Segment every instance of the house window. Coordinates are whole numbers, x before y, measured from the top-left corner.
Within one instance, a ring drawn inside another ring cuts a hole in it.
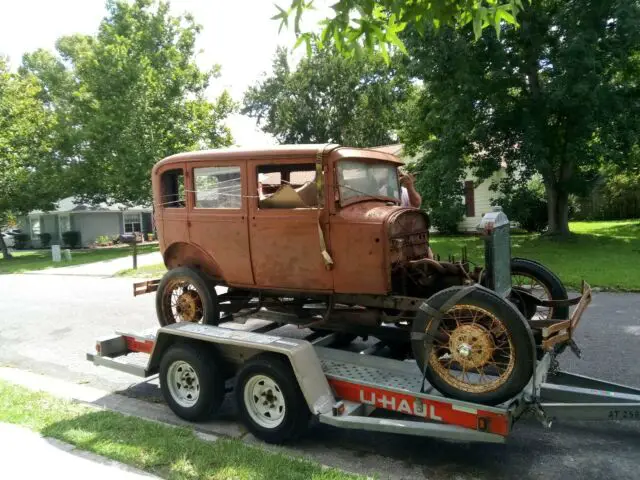
[[[161,197],[158,202],[158,206],[169,208],[184,208],[186,205],[185,198],[184,173],[182,169],[177,169],[175,170],[170,170],[163,173],[161,179]]]
[[[141,218],[141,214],[137,213],[124,213],[124,229],[125,233],[138,233],[142,232]]]
[[[242,208],[241,172],[239,166],[226,166],[224,167],[216,167],[196,168],[193,170],[194,174],[195,198],[195,208],[238,209]]]
[[[474,185],[473,181],[465,181],[464,184],[465,213],[465,217],[475,217],[475,206],[474,189]]]
[[[315,181],[316,171],[316,163],[306,163],[304,164],[280,164],[262,165],[257,168],[257,174],[259,205],[259,209],[276,208],[312,208],[318,206],[318,197],[317,186]]]

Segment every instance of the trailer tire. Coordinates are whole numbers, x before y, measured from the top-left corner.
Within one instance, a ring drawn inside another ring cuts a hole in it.
[[[278,355],[266,353],[258,355],[246,362],[237,375],[235,389],[235,397],[239,414],[247,429],[256,437],[268,443],[279,444],[297,438],[304,433],[308,426],[311,414],[289,362]]]
[[[429,359],[425,358],[425,340],[416,339],[412,340],[412,348],[419,367],[422,372],[427,361],[426,376],[431,385],[444,395],[461,400],[488,405],[496,405],[512,398],[525,387],[532,375],[535,358],[533,338],[528,324],[520,312],[510,303],[487,288],[480,287],[471,291],[446,311],[441,324],[441,328],[448,324],[443,333],[436,332],[436,339],[440,338],[439,349],[433,351]],[[464,373],[460,376],[450,373],[460,369],[464,362],[471,364],[477,362],[473,368],[481,368],[486,378],[485,368],[491,368],[492,362],[496,365],[503,365],[494,357],[504,355],[505,345],[505,340],[508,348],[509,365],[494,383],[485,384],[483,388],[478,388],[469,383],[465,383]],[[458,291],[464,287],[451,287],[435,294],[425,302],[433,309],[438,310]],[[414,335],[426,332],[433,316],[421,310],[415,318],[412,329]],[[498,329],[495,319],[504,326],[504,332]],[[440,359],[448,360],[447,367],[442,365]],[[490,324],[483,325],[485,315]],[[469,317],[472,312],[472,321],[465,324]],[[455,362],[459,368],[452,368]],[[513,364],[509,363],[513,356]]]
[[[158,286],[156,297],[156,310],[158,321],[162,327],[180,321],[187,321],[202,322],[203,324],[216,325],[220,322],[220,316],[215,285],[200,272],[192,268],[183,266],[169,270],[162,278]],[[180,288],[182,284],[193,287],[188,290],[183,289],[176,301],[180,302],[182,298],[186,309],[190,309],[188,316],[186,311],[181,314],[178,310],[174,315],[172,303],[172,294],[174,289]]]
[[[225,391],[225,379],[221,361],[213,349],[202,346],[183,344],[177,344],[169,347],[162,356],[159,369],[160,387],[165,400],[173,412],[179,417],[189,421],[207,420],[218,410],[224,399]]]

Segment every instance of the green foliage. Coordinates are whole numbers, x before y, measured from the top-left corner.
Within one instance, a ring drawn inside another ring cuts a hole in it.
[[[76,35],[59,39],[56,46],[60,57],[39,51],[25,57],[23,70],[36,76],[46,93],[42,99],[55,107],[64,142],[59,154],[72,158],[74,193],[89,201],[114,201],[129,204],[149,203],[151,198],[150,171],[154,163],[164,157],[181,151],[230,145],[232,140],[228,128],[222,123],[235,106],[226,91],[213,104],[204,97],[210,80],[219,74],[218,65],[207,71],[200,70],[195,61],[195,41],[200,29],[191,16],[174,17],[169,14],[169,4],[153,0],[136,0],[132,2],[109,0],[107,4],[107,16],[102,20],[96,36]]]
[[[601,177],[590,195],[577,199],[577,206],[576,219],[591,220],[608,220],[632,218],[640,218],[640,170],[635,171],[627,168],[608,168],[602,170]]]
[[[446,28],[437,34],[429,32],[427,42],[418,31],[407,28],[403,37],[412,60],[409,66],[412,74],[423,83],[424,87],[407,120],[403,136],[410,150],[423,152],[418,164],[420,176],[431,171],[447,172],[445,176],[433,181],[457,190],[459,185],[451,179],[460,178],[465,170],[472,169],[482,180],[503,165],[513,181],[538,173],[543,179],[548,207],[550,233],[568,234],[569,197],[588,193],[602,164],[626,163],[640,135],[640,98],[637,80],[640,76],[640,6],[636,0],[608,0],[599,2],[552,0],[539,0],[526,4],[518,18],[521,28],[502,25],[500,38],[490,31],[476,41],[471,26],[455,30]]]
[[[3,223],[12,214],[22,214],[30,210],[51,208],[53,201],[57,200],[64,189],[63,173],[64,163],[55,153],[58,142],[56,134],[56,116],[45,105],[42,100],[42,89],[35,77],[28,73],[11,74],[7,62],[0,56],[0,219]]]
[[[280,21],[280,28],[289,26],[289,21],[293,16],[294,30],[298,38],[297,44],[305,43],[309,53],[313,45],[321,46],[331,44],[348,56],[361,55],[363,50],[371,51],[377,49],[388,60],[388,51],[390,47],[406,52],[404,44],[399,36],[406,26],[422,34],[428,29],[442,25],[460,27],[471,24],[475,37],[479,38],[484,28],[493,27],[498,34],[503,22],[517,25],[516,16],[523,7],[523,0],[377,0],[338,0],[331,7],[334,12],[333,16],[322,21],[322,31],[318,34],[302,29],[301,20],[305,12],[313,8],[313,0],[292,0],[288,9],[277,6],[278,12],[272,19]]]
[[[329,49],[314,52],[311,57],[303,59],[295,70],[290,69],[286,49],[278,49],[273,62],[273,74],[250,88],[245,95],[243,113],[255,118],[264,132],[274,135],[280,143],[317,143],[332,142],[352,146],[368,147],[392,143],[396,140],[393,132],[397,125],[403,104],[412,88],[406,77],[400,74],[398,62],[389,67],[381,60],[371,56],[357,60],[349,60]]]
[[[502,196],[498,200],[491,203],[500,205],[509,219],[518,223],[520,227],[529,232],[542,232],[547,226],[547,203],[543,196],[532,188],[525,187],[515,190],[511,194]]]
[[[29,235],[25,233],[19,233],[21,234],[14,235],[15,247],[16,249],[21,250],[27,248],[31,239]]]
[[[97,237],[95,241],[97,244],[103,246],[108,245],[113,242],[112,241],[110,237],[106,235],[101,235]]]
[[[42,248],[47,248],[49,247],[51,242],[52,236],[50,233],[41,233],[39,236],[40,240],[40,244]]]
[[[71,248],[78,248],[81,244],[81,233],[78,231],[68,231],[62,233],[63,244]]]

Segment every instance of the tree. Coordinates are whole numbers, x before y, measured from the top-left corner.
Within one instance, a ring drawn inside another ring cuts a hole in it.
[[[400,74],[396,65],[387,66],[381,59],[371,56],[355,59],[346,59],[334,50],[324,49],[301,61],[295,70],[290,69],[286,49],[278,49],[273,62],[273,74],[249,88],[245,95],[243,113],[255,118],[264,132],[274,135],[280,143],[318,143],[331,142],[360,147],[388,144],[396,140],[394,133],[406,99],[412,89],[406,77]]]
[[[78,35],[60,38],[56,46],[61,59],[49,58],[41,53],[25,57],[24,69],[37,75],[55,108],[65,114],[68,145],[65,151],[73,165],[75,194],[88,201],[110,201],[128,204],[149,203],[151,198],[150,172],[153,164],[164,157],[181,151],[230,145],[232,140],[228,128],[222,123],[235,106],[226,92],[212,103],[204,96],[211,78],[219,73],[218,65],[207,71],[200,70],[195,61],[195,40],[200,29],[191,16],[177,17],[170,16],[168,3],[151,0],[136,0],[132,2],[109,0],[107,4],[108,15],[102,20],[96,37]]]
[[[459,187],[464,167],[474,168],[482,179],[505,163],[510,174],[508,186],[513,188],[517,181],[525,182],[532,173],[539,173],[543,180],[548,208],[549,233],[563,235],[568,233],[569,194],[585,194],[602,164],[628,162],[640,132],[640,47],[640,6],[636,0],[613,0],[591,1],[538,0],[526,5],[519,18],[521,28],[503,26],[500,38],[490,32],[475,42],[472,29],[447,30],[424,41],[418,32],[407,31],[405,39],[412,61],[411,72],[425,84],[404,130],[409,149],[426,151],[418,167],[429,181]],[[446,170],[446,175],[440,180],[431,174]],[[422,190],[429,201],[428,190]]]
[[[6,60],[0,58],[0,225],[4,225],[10,215],[26,213],[31,210],[51,208],[52,202],[60,198],[61,186],[65,183],[62,179],[64,174],[63,165],[55,155],[55,116],[46,108],[41,100],[42,91],[36,79],[31,75],[22,75],[11,73]],[[11,257],[0,235],[0,250],[6,260]]]
[[[515,17],[523,6],[522,0],[376,0],[338,0],[332,5],[335,15],[322,21],[322,30],[320,34],[301,30],[301,20],[305,12],[313,8],[313,0],[292,0],[288,9],[277,6],[279,12],[272,18],[281,22],[280,28],[288,26],[289,20],[293,15],[295,32],[298,37],[298,44],[305,42],[310,56],[312,44],[320,46],[331,43],[340,51],[348,55],[361,52],[362,46],[370,52],[377,48],[388,59],[387,47],[392,45],[404,51],[404,44],[398,35],[407,26],[423,35],[425,31],[441,25],[463,27],[471,22],[476,39],[480,36],[483,29],[490,26],[499,31],[502,21],[512,24],[517,24]]]

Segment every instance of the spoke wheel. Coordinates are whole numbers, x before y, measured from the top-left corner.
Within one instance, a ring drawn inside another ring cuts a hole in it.
[[[194,286],[189,281],[181,279],[177,279],[168,283],[163,292],[163,301],[166,310],[174,321],[169,323],[183,322],[198,322],[202,320],[204,311],[203,301]]]
[[[542,283],[532,275],[524,273],[515,273],[511,275],[512,283],[512,287],[520,290],[541,300],[552,300],[552,295],[548,287]],[[536,310],[530,320],[547,320],[553,318],[554,312],[553,307],[536,306]]]
[[[490,290],[481,287],[469,291],[458,303],[446,308],[433,338],[423,336],[429,329],[434,316],[422,309],[418,311],[412,325],[411,349],[420,371],[426,371],[426,380],[442,394],[461,400],[489,405],[496,405],[511,399],[525,387],[531,377],[535,360],[535,347],[532,333],[527,321],[513,304]],[[432,309],[439,310],[464,287],[456,286],[438,292],[425,301]]]
[[[542,264],[532,260],[520,258],[513,258],[511,261],[511,275],[512,285],[516,299],[518,290],[543,300],[566,300],[568,297],[567,291],[562,282],[555,274]],[[569,306],[549,307],[543,307],[530,304],[532,305],[520,305],[519,308],[528,320],[546,320],[559,319],[563,320],[569,318]]]
[[[160,282],[156,295],[156,310],[159,322],[163,326],[180,322],[200,323],[217,325],[220,321],[219,307],[214,284],[208,280],[197,270],[187,267],[178,267],[167,272]]]
[[[443,317],[439,331],[436,337],[429,362],[431,367],[437,375],[454,388],[471,393],[484,393],[494,391],[508,381],[515,365],[514,347],[509,333],[502,322],[493,313],[474,305],[456,305]]]

